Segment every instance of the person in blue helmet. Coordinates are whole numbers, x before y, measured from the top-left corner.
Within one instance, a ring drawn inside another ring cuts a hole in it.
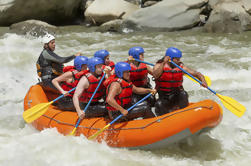
[[[188,94],[184,89],[182,84],[183,82],[183,77],[184,73],[177,67],[170,62],[170,60],[171,60],[189,73],[195,77],[197,77],[202,83],[202,87],[207,87],[207,84],[204,77],[201,73],[189,68],[185,66],[184,65],[180,60],[182,56],[182,52],[178,49],[174,47],[169,47],[166,51],[165,56],[156,63],[153,70],[153,75],[155,79],[156,84],[156,88],[159,95],[159,99],[156,102],[155,107],[155,111],[157,115],[163,115],[163,114],[171,112],[175,110],[184,108],[184,107],[188,106],[189,102],[188,101]]]
[[[76,88],[75,92],[73,96],[73,102],[76,110],[80,119],[81,119],[85,117],[87,118],[94,117],[106,116],[107,115],[107,111],[106,111],[104,102],[99,101],[104,97],[105,93],[105,89],[102,83],[94,96],[86,112],[82,112],[89,101],[99,83],[102,77],[103,71],[102,67],[103,63],[102,59],[95,57],[91,57],[93,58],[89,58],[88,63],[89,72],[83,75],[80,80]]]
[[[148,66],[144,63],[140,63],[140,62],[133,60],[136,59],[144,61],[144,49],[141,47],[137,46],[129,49],[128,54],[129,54],[128,63],[129,63],[131,67],[130,74],[130,80],[135,86],[140,87],[148,88],[152,88],[148,74],[153,75],[153,68],[149,66]],[[148,104],[152,107],[154,107],[155,101],[156,101],[155,96],[151,96],[143,103]],[[134,94],[133,93],[132,102],[132,103],[136,103],[138,101],[142,98],[142,95]]]
[[[107,50],[103,49],[101,50],[99,50],[94,53],[94,57],[97,57],[103,60],[103,64],[106,66],[109,66],[111,71],[112,69],[113,71],[115,64],[114,62],[110,60],[110,54]]]
[[[44,46],[43,50],[40,55],[37,61],[36,65],[37,69],[37,73],[39,77],[41,80],[41,82],[39,83],[45,91],[49,91],[57,93],[57,91],[55,87],[53,85],[51,81],[63,73],[63,69],[64,65],[62,64],[69,62],[75,58],[76,57],[80,55],[80,53],[77,53],[74,55],[66,57],[62,57],[58,55],[54,52],[55,48],[55,38],[53,35],[49,34],[48,34],[44,36],[43,40]]]
[[[74,60],[74,67],[71,66],[67,66],[69,70],[70,71],[67,71],[63,74],[53,79],[52,82],[53,84],[61,94],[63,94],[65,97],[58,100],[58,104],[57,107],[62,110],[71,111],[75,111],[75,107],[74,107],[72,99],[74,92],[74,91],[69,94],[68,91],[72,90],[71,89],[76,87],[82,75],[88,72],[87,68],[88,58],[84,56],[77,56]]]
[[[154,117],[154,115],[149,105],[139,105],[129,112],[125,109],[127,109],[132,105],[131,101],[132,97],[132,93],[140,94],[155,93],[156,91],[155,89],[143,88],[134,86],[130,80],[130,73],[131,67],[128,63],[124,62],[118,62],[115,66],[115,76],[109,78],[105,81],[104,85],[106,88],[106,108],[108,111],[109,116],[112,120],[118,116],[122,113],[124,115],[121,119],[120,121],[125,121],[132,120],[139,117],[148,118]]]

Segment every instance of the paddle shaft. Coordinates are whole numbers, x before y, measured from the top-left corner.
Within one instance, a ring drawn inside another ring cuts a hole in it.
[[[178,65],[172,61],[170,61],[170,62],[181,70],[192,78],[200,84],[202,84],[202,82],[189,73]],[[209,90],[216,95],[218,94],[213,90],[207,86],[208,91]]]
[[[154,64],[147,62],[137,59],[133,59],[136,61],[138,61],[138,62],[147,64],[151,66],[154,66]]]
[[[140,103],[142,102],[153,94],[150,93],[136,103],[128,109],[126,110],[129,111],[139,104]],[[111,122],[110,121],[110,125],[117,121],[119,119],[124,115],[122,114],[117,117]]]
[[[106,73],[104,73],[104,74],[99,82],[99,83],[91,97],[88,103],[85,107],[83,111],[84,113],[86,111],[90,104],[92,100],[100,86],[102,82],[105,77]],[[81,121],[81,119],[79,118],[75,127],[76,129],[78,127]]]
[[[232,99],[231,98],[232,102],[232,103],[229,100],[229,98],[227,101],[226,97],[222,96],[218,94],[213,90],[207,86],[208,91],[209,90],[218,97],[220,98],[223,103],[223,105],[226,105],[225,103],[226,103],[230,106],[233,107],[231,108],[229,108],[228,109],[236,115],[240,117],[242,116],[244,112],[245,112],[245,107],[243,106],[244,109],[242,111],[239,106],[242,105],[237,102],[237,101],[235,102],[239,104],[237,105],[238,104],[233,104],[233,101],[236,101]],[[183,69],[175,63],[172,61],[170,61],[171,63],[180,69],[192,78],[201,84],[202,84],[202,82],[194,77],[189,73]],[[241,112],[243,113],[241,114],[239,114]],[[233,108],[234,108],[235,109],[231,109]],[[238,111],[238,113],[237,112],[235,111]],[[226,106],[225,107],[227,108]]]
[[[100,130],[96,132],[96,133],[89,137],[87,138],[90,140],[94,139],[101,133],[111,125],[123,116],[123,114],[122,114],[117,117],[111,122],[103,128]],[[150,93],[147,95],[132,106],[128,109],[126,110],[129,111],[135,107],[137,105],[146,99],[153,94]]]
[[[64,98],[64,95],[60,95],[60,96],[53,100],[52,103],[62,98],[63,96]],[[70,93],[76,89],[76,87],[74,88],[67,92]]]
[[[61,95],[52,101],[51,101],[47,103],[42,103],[38,104],[35,106],[27,110],[23,113],[23,117],[26,122],[29,123],[30,123],[38,118],[44,114],[47,110],[49,106],[50,105],[54,102],[62,98],[63,97],[65,96],[63,94]],[[67,93],[69,93],[75,90],[77,88],[74,88],[72,89]]]
[[[137,59],[133,59],[136,61],[141,62],[139,63],[144,63],[149,65],[154,66],[154,64],[147,62]],[[206,76],[204,76],[208,85],[211,84],[210,78]],[[187,76],[189,75],[184,75],[187,77],[192,80],[192,79]],[[200,82],[199,81],[199,83],[200,83]]]

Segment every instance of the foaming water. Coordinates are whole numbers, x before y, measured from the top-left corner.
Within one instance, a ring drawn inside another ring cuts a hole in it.
[[[49,129],[39,132],[30,125],[25,123],[22,118],[23,106],[23,99],[30,86],[37,83],[35,63],[42,49],[41,39],[28,36],[22,36],[6,33],[0,37],[0,114],[0,165],[9,166],[30,166],[34,165],[39,166],[49,165],[64,166],[120,165],[124,166],[145,165],[159,166],[164,165],[198,166],[203,165],[229,165],[248,166],[251,159],[251,115],[249,111],[251,107],[251,85],[249,80],[250,72],[250,49],[251,45],[248,39],[251,34],[233,35],[195,34],[190,32],[174,33],[138,33],[118,34],[93,32],[74,27],[61,28],[62,33],[58,34],[56,40],[56,53],[63,56],[68,56],[80,51],[89,58],[99,49],[106,49],[110,51],[112,60],[116,62],[126,60],[129,47],[139,45],[145,48],[145,61],[154,63],[163,56],[167,47],[174,46],[180,48],[183,52],[183,61],[186,66],[193,68],[210,77],[212,81],[212,89],[222,95],[231,97],[244,105],[248,109],[243,117],[239,118],[223,107],[224,116],[221,124],[209,133],[187,139],[179,143],[171,145],[162,150],[148,151],[111,148],[104,143],[100,144],[89,141],[84,137],[66,137],[60,134],[54,129]],[[217,96],[188,79],[184,78],[184,88],[189,92],[189,101],[194,102],[206,99],[211,99],[221,103]]]

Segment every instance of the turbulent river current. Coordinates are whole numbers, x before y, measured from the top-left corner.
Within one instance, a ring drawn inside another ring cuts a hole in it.
[[[98,49],[107,49],[110,53],[112,61],[118,62],[126,60],[129,48],[138,45],[145,48],[145,61],[154,63],[164,55],[167,47],[173,46],[179,48],[183,53],[182,61],[185,65],[210,77],[212,81],[211,88],[221,95],[228,96],[243,104],[247,109],[243,117],[239,118],[233,114],[223,106],[223,119],[219,126],[210,132],[194,137],[189,138],[160,150],[149,151],[121,149],[108,147],[105,143],[100,144],[87,140],[84,136],[76,137],[66,137],[58,133],[56,129],[47,129],[40,132],[33,128],[30,124],[26,124],[22,118],[24,97],[30,86],[37,83],[35,63],[43,47],[40,38],[31,37],[8,33],[7,28],[0,28],[0,166],[43,166],[47,165],[60,166],[149,166],[201,166],[214,166],[218,165],[225,166],[249,166],[251,162],[251,80],[251,33],[233,34],[215,34],[188,32],[129,32],[122,34],[96,32],[76,26],[77,27],[61,27],[61,31],[56,35],[56,53],[62,56],[68,56],[80,51],[86,56],[91,57]],[[217,96],[188,79],[184,78],[184,87],[189,94],[190,103],[206,99],[214,100],[222,105]]]

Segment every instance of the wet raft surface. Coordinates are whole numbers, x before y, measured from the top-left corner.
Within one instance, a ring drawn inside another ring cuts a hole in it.
[[[115,147],[122,147],[137,148],[150,149],[163,148],[169,144],[180,140],[186,137],[214,127],[218,125],[222,118],[222,109],[217,103],[211,100],[205,100],[200,102],[191,104],[188,107],[157,117],[146,119],[135,120],[126,122],[116,123],[99,135],[97,139],[99,142],[104,141],[110,146]],[[59,132],[65,135],[69,134],[73,129],[78,119],[77,113],[75,112],[61,111],[54,106],[50,106],[47,112],[38,119],[33,122],[32,124],[36,129],[41,130],[48,128],[56,127]],[[92,135],[105,126],[111,121],[106,118],[91,118],[82,120],[77,130],[76,136],[82,134],[88,137]],[[31,87],[26,96],[24,102],[24,109],[26,110],[37,104],[44,102],[48,102],[47,96],[53,97],[55,96],[46,95],[43,90],[39,85],[36,85]]]

